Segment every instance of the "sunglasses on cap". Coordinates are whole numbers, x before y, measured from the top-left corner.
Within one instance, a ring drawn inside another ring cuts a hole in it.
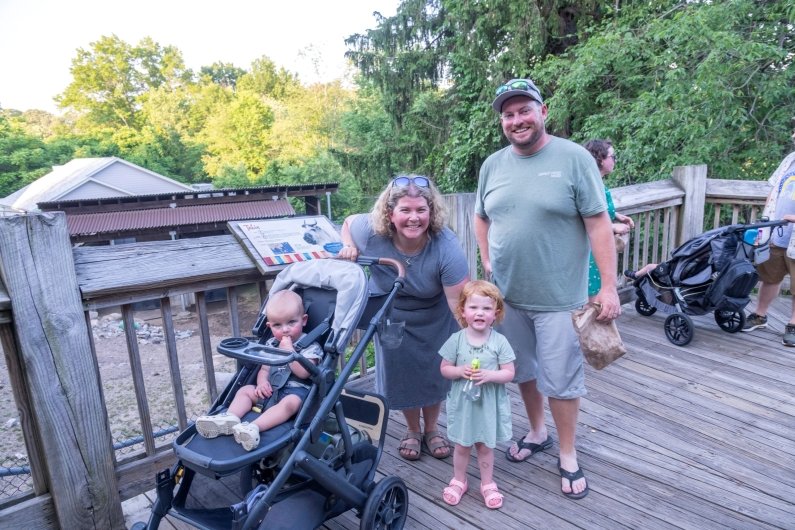
[[[516,80],[509,83],[504,84],[498,87],[494,96],[498,96],[503,93],[509,90],[517,90],[532,91],[538,94],[538,89],[532,84],[525,80]]]
[[[415,176],[411,177],[407,176],[401,176],[393,179],[392,183],[392,187],[404,187],[408,186],[413,183],[415,186],[423,188],[430,188],[430,181],[426,177],[420,176]]]

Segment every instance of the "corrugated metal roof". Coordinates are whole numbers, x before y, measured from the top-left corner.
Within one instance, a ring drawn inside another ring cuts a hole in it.
[[[273,197],[322,196],[328,193],[336,193],[340,183],[332,182],[327,183],[274,185],[239,188],[224,188],[208,190],[176,191],[164,193],[142,194],[74,199],[66,200],[42,201],[37,204],[44,211],[63,210],[100,205],[118,205],[122,207],[160,200],[188,201],[217,202],[225,200],[224,197],[249,197],[250,201],[268,199]]]
[[[213,223],[235,220],[276,218],[295,215],[295,211],[287,200],[268,200],[179,207],[69,215],[66,216],[70,236],[118,232],[167,227]]]

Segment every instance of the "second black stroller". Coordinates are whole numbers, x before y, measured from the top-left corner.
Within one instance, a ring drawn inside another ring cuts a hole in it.
[[[360,257],[358,263],[329,259],[298,262],[278,273],[270,292],[291,288],[302,297],[309,320],[304,328],[305,336],[295,344],[297,353],[266,345],[270,332],[263,313],[253,329],[255,337],[224,339],[217,351],[240,361],[238,372],[210,409],[210,415],[226,410],[238,389],[255,381],[260,365],[281,366],[297,361],[310,373],[311,389],[295,418],[261,433],[259,444],[248,452],[229,436],[202,438],[192,424],[172,443],[178,462],[157,475],[157,497],[148,524],[136,523],[134,530],[157,528],[166,514],[202,529],[312,529],[353,508],[361,520],[361,529],[382,528],[400,530],[407,519],[408,490],[400,477],[388,476],[376,482],[375,476],[386,436],[388,411],[384,398],[378,394],[345,390],[345,385],[381,323],[388,317],[392,302],[403,284],[404,268],[395,260]],[[218,482],[228,477],[236,478],[240,493],[232,501],[219,495],[217,506],[207,507],[205,502],[192,503],[191,486],[200,481],[210,491],[222,491]],[[391,292],[373,299],[368,294],[368,282],[363,266],[386,265],[396,269],[396,278]],[[326,355],[317,366],[297,352],[314,341],[320,343]],[[346,359],[346,346],[356,328],[365,329],[358,344]],[[259,412],[247,412],[243,421],[251,421]]]
[[[688,344],[694,336],[694,326],[690,315],[702,315],[712,311],[719,327],[726,332],[734,333],[742,329],[745,324],[744,308],[750,301],[749,296],[759,279],[754,266],[754,254],[767,248],[769,240],[758,246],[744,242],[745,232],[765,227],[777,227],[785,225],[787,221],[775,221],[750,224],[736,224],[708,231],[684,243],[673,251],[669,260],[660,264],[651,272],[636,279],[634,283],[636,295],[635,309],[643,316],[651,316],[658,310],[669,314],[664,323],[665,334],[669,341],[680,346]]]

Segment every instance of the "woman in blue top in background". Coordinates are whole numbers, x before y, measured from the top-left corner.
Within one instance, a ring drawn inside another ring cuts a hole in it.
[[[370,214],[358,214],[347,217],[340,232],[344,246],[339,253],[340,257],[353,260],[359,255],[393,258],[404,263],[406,268],[406,283],[396,297],[392,310],[392,321],[405,321],[404,335],[400,345],[394,348],[384,345],[377,334],[375,340],[376,362],[376,389],[386,396],[389,408],[403,411],[407,425],[407,432],[399,444],[399,454],[406,460],[419,460],[423,443],[434,458],[447,458],[451,453],[450,444],[438,429],[437,423],[442,404],[450,387],[450,381],[443,378],[439,370],[438,351],[447,338],[460,328],[454,317],[459,294],[469,279],[468,265],[460,243],[453,231],[446,227],[446,210],[439,192],[427,177],[415,175],[400,175],[391,180],[378,198]],[[370,288],[372,295],[389,292],[394,280],[394,270],[374,265],[371,269]]]

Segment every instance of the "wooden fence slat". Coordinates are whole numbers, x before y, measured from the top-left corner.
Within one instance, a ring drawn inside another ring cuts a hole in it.
[[[166,350],[169,366],[170,376],[172,384],[177,412],[179,427],[181,431],[187,428],[187,420],[182,382],[175,336],[170,300],[167,296],[160,300],[161,312]]]
[[[64,528],[125,528],[117,489],[109,423],[103,403],[99,376],[90,346],[72,258],[72,253],[64,214],[59,213],[31,214],[0,218],[0,275],[11,300],[19,356],[29,394],[32,416],[43,452],[47,456],[46,475],[60,525]]]
[[[238,306],[237,290],[236,286],[230,286],[227,290],[228,311],[230,322],[230,331],[232,337],[240,337],[239,311]]]
[[[31,470],[31,475],[33,482],[33,491],[35,495],[41,495],[47,492],[46,476],[44,472],[46,464],[42,448],[39,442],[39,437],[35,435],[36,429],[32,415],[32,411],[30,407],[31,399],[29,395],[30,390],[24,383],[24,374],[12,326],[3,322],[0,326],[0,344],[3,350],[9,378],[11,382],[12,393],[20,416],[20,421]]]
[[[207,389],[211,403],[217,398],[218,393],[213,360],[213,353],[211,344],[205,293],[199,291],[196,295],[196,303],[201,337],[202,355],[206,377]]]
[[[146,394],[142,364],[137,339],[133,310],[131,304],[122,305],[122,319],[130,363],[132,378],[140,421],[145,450],[147,455],[152,455],[155,451],[155,445],[150,411]]]

